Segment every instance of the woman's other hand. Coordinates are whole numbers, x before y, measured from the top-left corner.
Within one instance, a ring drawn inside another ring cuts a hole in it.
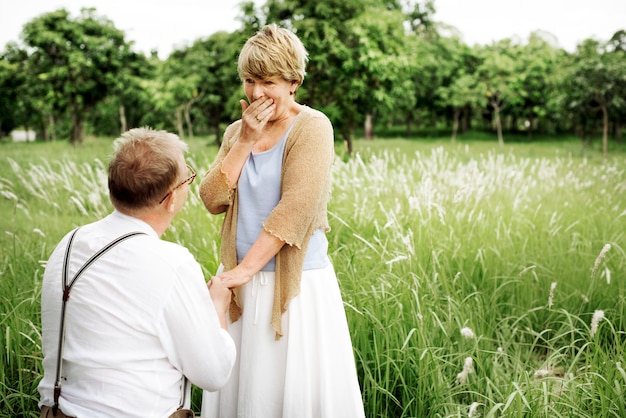
[[[259,138],[263,129],[273,114],[275,107],[273,99],[266,97],[261,97],[249,104],[244,100],[239,100],[242,108],[242,120],[243,124],[242,129],[242,138],[246,139],[250,139],[254,142]]]
[[[226,286],[231,289],[239,287],[245,284],[251,280],[254,273],[249,273],[239,265],[233,269],[219,274],[216,277]]]

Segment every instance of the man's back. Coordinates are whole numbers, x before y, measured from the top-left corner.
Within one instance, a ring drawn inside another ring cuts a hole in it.
[[[141,220],[115,212],[104,219],[81,228],[76,235],[71,251],[68,276],[70,281],[87,259],[111,241],[126,233],[136,231],[145,233],[120,243],[95,262],[77,281],[72,289],[67,303],[62,386],[61,411],[70,416],[90,416],[163,417],[172,412],[172,406],[181,405],[184,385],[183,374],[200,386],[220,387],[228,376],[234,355],[230,338],[220,326],[199,265],[184,247],[161,240],[150,226]],[[64,237],[51,257],[45,271],[42,292],[42,319],[45,375],[39,387],[43,404],[51,405],[56,367],[62,295],[61,276],[68,237]]]

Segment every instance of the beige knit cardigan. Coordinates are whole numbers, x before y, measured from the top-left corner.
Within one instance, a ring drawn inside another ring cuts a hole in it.
[[[327,117],[319,111],[303,106],[288,136],[284,153],[281,177],[281,200],[263,223],[263,229],[286,243],[276,256],[275,283],[271,325],[276,332],[276,340],[283,335],[281,320],[290,300],[299,294],[305,253],[312,233],[320,228],[326,232],[330,230],[327,213],[327,205],[331,191],[331,167],[335,158],[333,128]],[[208,211],[213,214],[225,213],[221,231],[221,262],[227,271],[237,266],[236,241],[236,225],[238,209],[238,195],[236,187],[230,187],[227,177],[222,168],[222,161],[239,137],[241,128],[241,120],[237,120],[226,129],[221,147],[213,163],[201,181],[200,196]],[[236,289],[229,313],[232,321],[239,320],[242,309]]]

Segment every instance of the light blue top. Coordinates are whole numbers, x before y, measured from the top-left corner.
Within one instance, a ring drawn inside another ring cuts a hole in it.
[[[251,152],[242,170],[238,183],[239,204],[236,237],[236,244],[238,263],[240,263],[258,237],[261,232],[263,223],[280,200],[282,162],[287,138],[293,123],[278,143],[269,150],[257,153]],[[312,236],[305,256],[303,270],[319,269],[327,266],[330,262],[327,256],[328,244],[325,233],[321,230],[316,230]],[[265,271],[275,271],[275,256],[260,270]],[[289,220],[297,222],[299,220]]]

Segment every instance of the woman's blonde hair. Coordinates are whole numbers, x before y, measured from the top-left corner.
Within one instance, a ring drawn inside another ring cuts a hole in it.
[[[305,76],[305,68],[308,61],[308,53],[299,38],[289,30],[279,27],[275,24],[269,24],[263,28],[252,37],[247,40],[240,53],[238,61],[238,74],[242,81],[251,77],[261,79],[265,79],[273,77],[281,77],[287,81],[296,81],[301,86]]]

